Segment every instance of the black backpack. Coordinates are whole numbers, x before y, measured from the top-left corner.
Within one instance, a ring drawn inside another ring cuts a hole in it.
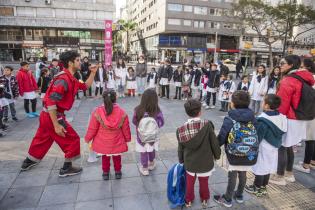
[[[297,120],[311,120],[315,119],[315,89],[308,84],[303,78],[295,74],[290,74],[289,77],[292,77],[302,82],[301,96],[299,105],[298,105],[297,109],[295,109],[293,108],[295,112]]]

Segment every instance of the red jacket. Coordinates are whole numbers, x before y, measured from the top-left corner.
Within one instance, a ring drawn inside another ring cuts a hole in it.
[[[118,104],[114,104],[113,111],[109,116],[106,116],[106,113],[104,105],[98,107],[92,112],[90,120],[89,125],[85,138],[85,140],[87,143],[93,140],[92,144],[92,148],[95,152],[103,154],[119,154],[128,151],[127,142],[131,142],[131,135],[128,116],[123,109],[120,108]]]
[[[25,92],[29,92],[36,91],[38,88],[36,81],[30,70],[26,70],[22,68],[18,71],[18,72],[16,76],[17,82],[18,82],[19,92],[21,96],[23,96]]]
[[[288,119],[296,119],[296,115],[295,114],[294,109],[297,109],[298,106],[300,101],[301,95],[302,83],[298,80],[292,77],[286,76],[280,81],[279,86],[279,88],[277,94],[281,99],[282,101],[279,109],[280,113],[286,115]],[[289,74],[295,74],[303,78],[309,85],[313,86],[315,82],[312,73],[306,70],[299,70],[297,71]]]

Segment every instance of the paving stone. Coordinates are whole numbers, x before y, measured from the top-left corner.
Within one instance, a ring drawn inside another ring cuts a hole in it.
[[[71,203],[73,204],[62,204],[58,205],[46,206],[41,206],[35,209],[38,210],[74,210],[75,208],[75,204]]]
[[[57,176],[59,175],[59,170],[52,170],[49,176],[47,183],[47,185],[51,185],[64,184],[79,183],[80,181],[81,174],[75,175],[76,176],[61,177]]]
[[[8,190],[8,188],[0,188],[0,201],[1,201],[3,197],[4,197]]]
[[[39,203],[39,206],[43,206],[59,204],[71,203],[75,203],[78,191],[78,184],[66,184],[64,185],[58,185],[46,186],[42,196]]]
[[[93,181],[101,181],[102,179],[102,168],[99,166],[92,166],[84,168],[82,173],[81,175],[80,182]]]
[[[2,173],[10,173],[19,172],[20,170],[21,164],[22,166],[22,161],[18,160],[2,160],[4,161],[0,161],[1,174]]]
[[[15,180],[18,174],[19,173],[2,173],[4,174],[0,174],[0,188],[10,188],[12,184]]]
[[[119,197],[124,196],[141,194],[146,192],[145,189],[144,185],[140,177],[134,177],[130,178],[126,178],[119,180],[112,180],[112,186],[113,196],[115,197]]]
[[[29,187],[25,188],[22,188],[10,189],[3,199],[1,200],[0,205],[0,209],[6,209],[27,208],[34,208],[36,207],[41,196],[43,191],[43,187]]]
[[[14,188],[22,187],[41,186],[45,186],[47,182],[48,176],[49,178],[50,171],[26,171],[20,173],[12,186]]]
[[[122,171],[123,177],[139,177],[140,175],[140,173],[136,163],[129,163],[127,164],[123,164],[122,167]]]
[[[112,188],[111,183],[111,181],[93,181],[89,182],[79,183],[79,189],[77,199],[77,201],[84,201],[99,200],[112,197],[112,193],[111,188]]]
[[[84,202],[80,202],[76,203],[75,210],[102,210],[100,209],[109,210],[113,210],[113,199],[103,199],[105,200],[100,200]],[[131,208],[126,208],[129,209]]]
[[[228,182],[228,178],[227,173],[224,169],[221,168],[216,166],[215,169],[215,170],[212,174],[209,179],[209,183],[212,184],[219,183],[223,183]]]
[[[144,184],[144,186],[147,192],[157,192],[166,191],[167,181],[167,175],[165,174],[161,174],[157,175],[143,176],[141,177]]]
[[[164,210],[171,209],[167,198],[167,194],[165,190],[164,192],[159,192],[151,193],[149,194],[149,198],[153,208],[153,210],[159,210],[163,209]],[[182,209],[179,207],[177,208],[172,208],[176,210]]]
[[[114,210],[151,210],[153,209],[150,203],[149,196],[146,194],[138,194],[136,195],[124,197],[114,198]]]
[[[163,163],[162,161],[157,160],[155,162],[156,164],[156,168],[154,170],[150,171],[150,174],[154,175],[161,174],[167,174],[168,170],[167,169]],[[141,165],[139,162],[138,167],[141,167]]]

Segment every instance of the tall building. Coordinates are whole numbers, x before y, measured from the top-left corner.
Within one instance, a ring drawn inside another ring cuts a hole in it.
[[[115,6],[113,0],[0,0],[0,61],[12,61],[25,60],[34,61],[40,57],[47,56],[49,60],[57,56],[62,52],[69,49],[74,49],[79,51],[82,56],[87,56],[92,59],[102,60],[104,48],[104,20],[108,19],[112,20],[115,14]]]
[[[171,58],[173,62],[181,62],[185,59],[189,60],[193,59],[198,62],[202,62],[213,57],[215,51],[219,53],[221,58],[224,59],[237,56],[239,52],[239,37],[241,33],[239,22],[233,18],[232,5],[233,0],[198,0],[193,1],[187,0],[127,0],[128,15],[131,20],[135,21],[138,25],[137,31],[131,35],[131,52],[133,55],[145,53],[152,57],[159,59],[163,59],[167,57]]]

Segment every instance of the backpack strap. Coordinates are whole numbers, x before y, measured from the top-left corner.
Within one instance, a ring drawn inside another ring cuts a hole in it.
[[[300,76],[296,74],[291,74],[287,75],[287,77],[291,77],[296,79],[303,83],[306,83],[306,81]]]

